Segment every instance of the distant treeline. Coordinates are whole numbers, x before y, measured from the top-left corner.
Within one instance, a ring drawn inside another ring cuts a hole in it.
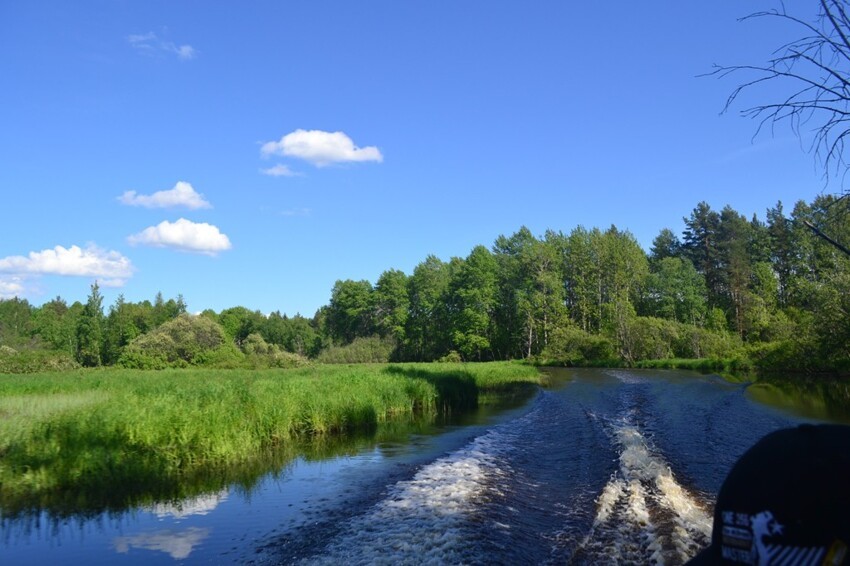
[[[338,280],[328,303],[310,319],[272,313],[268,317],[240,306],[190,317],[182,298],[131,303],[120,299],[104,313],[96,285],[87,302],[70,305],[58,298],[37,308],[20,299],[0,301],[0,370],[27,363],[88,366],[120,364],[131,368],[188,365],[277,367],[314,359],[323,362],[532,359],[567,364],[633,364],[646,360],[707,358],[733,360],[737,366],[786,371],[847,371],[850,367],[850,257],[813,232],[806,223],[819,228],[837,242],[850,242],[850,218],[846,201],[825,195],[808,204],[800,200],[788,215],[780,203],[767,211],[766,219],[748,219],[728,206],[717,212],[701,201],[685,220],[686,229],[679,237],[668,228],[661,231],[647,254],[627,230],[577,227],[567,234],[550,230],[538,238],[524,227],[511,236],[499,236],[491,248],[478,245],[464,258],[441,259],[429,255],[409,275],[394,269],[383,272],[376,282]]]

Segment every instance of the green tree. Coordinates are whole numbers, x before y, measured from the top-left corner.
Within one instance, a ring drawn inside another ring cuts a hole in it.
[[[467,360],[484,360],[492,357],[491,342],[494,332],[493,318],[497,295],[497,264],[495,258],[486,247],[479,245],[474,248],[455,274],[450,285],[450,299],[454,306],[454,313],[452,339],[454,347]]]
[[[749,244],[752,240],[751,226],[744,217],[727,205],[721,212],[717,235],[717,245],[719,269],[720,292],[719,305],[726,308],[731,315],[734,328],[742,338],[745,337],[746,331],[745,319],[747,318],[748,294],[752,271]]]
[[[452,267],[435,256],[429,255],[425,260],[416,266],[408,282],[408,288],[410,304],[406,327],[407,349],[409,357],[418,361],[432,361],[446,354],[450,347],[448,308],[448,293]]]
[[[584,332],[597,332],[601,329],[602,319],[602,297],[601,232],[596,228],[590,231],[581,226],[572,230],[568,238],[561,245],[562,266],[561,271],[564,278],[565,301],[571,317]]]
[[[104,364],[114,364],[119,358],[124,348],[128,344],[141,333],[134,320],[132,305],[125,301],[123,294],[119,294],[115,304],[111,306],[105,321],[105,330],[103,356]]]
[[[780,306],[785,307],[791,303],[791,295],[795,286],[794,282],[801,270],[799,262],[799,251],[798,232],[791,221],[785,217],[782,202],[778,201],[775,207],[768,209],[767,214],[767,231],[769,239],[770,261],[778,280],[778,301]]]
[[[27,345],[30,341],[34,333],[33,308],[26,299],[15,298],[9,299],[0,299],[0,345],[6,345],[12,347]]]
[[[410,299],[408,293],[408,277],[401,271],[393,269],[383,272],[379,278],[373,291],[373,318],[376,330],[382,338],[390,337],[394,339],[398,345],[404,344],[406,337],[406,325],[410,307]]]
[[[642,311],[647,315],[700,326],[704,323],[707,310],[705,281],[702,275],[698,273],[689,260],[676,257],[666,257],[655,262],[652,271],[647,278],[642,303],[643,307]]]
[[[715,307],[723,304],[724,286],[717,245],[720,222],[720,215],[711,209],[709,205],[703,201],[692,211],[690,217],[684,219],[686,228],[683,234],[683,240],[682,247],[685,257],[690,260],[699,273],[704,276],[708,292],[708,302],[710,307]]]
[[[228,337],[238,345],[241,345],[248,335],[259,331],[265,322],[265,317],[258,311],[252,311],[245,307],[237,306],[222,310],[218,316],[218,320]]]
[[[96,281],[91,287],[91,292],[77,322],[76,334],[77,338],[77,346],[76,359],[81,365],[90,367],[101,365],[104,340],[104,318],[102,306],[103,299]]]
[[[44,344],[53,349],[63,351],[72,356],[76,354],[76,334],[77,318],[82,307],[79,302],[76,303],[77,309],[70,308],[64,300],[58,297],[44,304],[34,312],[34,328],[36,333],[41,339]]]
[[[682,250],[682,244],[677,236],[669,228],[664,228],[653,241],[650,253],[650,263],[655,264],[666,258],[671,258],[680,257]]]
[[[328,306],[326,322],[328,334],[335,340],[345,344],[352,342],[357,336],[364,337],[374,334],[374,326],[372,318],[373,290],[371,283],[365,280],[358,281],[348,280],[338,280],[333,287],[330,303]]]
[[[559,238],[555,233],[548,233],[545,241],[533,240],[529,246],[522,249],[519,255],[521,274],[517,291],[517,305],[522,323],[523,347],[526,358],[538,354],[548,345],[552,331],[567,320],[567,312],[565,304],[562,265],[558,248]]]
[[[268,316],[260,328],[260,332],[264,339],[271,344],[279,345],[286,351],[304,356],[314,357],[318,354],[321,344],[318,334],[311,320],[297,314],[291,318],[281,314],[278,310]]]

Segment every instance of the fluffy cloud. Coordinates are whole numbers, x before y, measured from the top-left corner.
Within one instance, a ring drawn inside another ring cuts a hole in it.
[[[299,176],[300,174],[292,170],[286,165],[278,164],[269,168],[260,170],[263,174],[276,177],[283,176],[289,177],[294,176]]]
[[[183,251],[214,255],[221,251],[229,250],[232,246],[230,240],[225,234],[221,233],[218,227],[205,223],[197,223],[181,218],[173,223],[164,221],[157,225],[149,227],[139,233],[128,237],[128,242],[133,245],[141,244],[156,247],[171,247]]]
[[[191,209],[212,208],[211,204],[203,198],[203,195],[196,192],[190,183],[186,182],[180,181],[171,189],[156,192],[150,195],[145,195],[137,194],[136,191],[126,191],[118,200],[124,204],[131,206],[140,206],[148,208],[164,208],[185,207]]]
[[[23,296],[25,289],[22,282],[22,278],[17,276],[13,276],[11,277],[0,277],[0,299],[9,299]]]
[[[189,45],[177,45],[173,42],[162,40],[153,32],[143,34],[131,35],[127,37],[128,43],[137,50],[144,53],[150,53],[161,52],[175,54],[180,60],[190,60],[196,57],[197,53],[196,49]]]
[[[83,249],[73,244],[69,249],[59,246],[38,252],[31,252],[26,256],[10,256],[0,259],[0,273],[8,273],[19,277],[10,279],[6,278],[0,283],[0,295],[6,290],[22,289],[20,278],[35,275],[55,275],[92,277],[103,281],[106,286],[122,286],[132,274],[134,269],[129,259],[116,251],[106,251],[92,244]]]
[[[280,141],[270,141],[262,145],[260,153],[264,156],[279,155],[302,159],[320,167],[335,163],[371,161],[382,162],[383,156],[377,147],[371,146],[360,148],[354,145],[352,139],[343,132],[329,132],[318,130],[307,130],[299,129],[282,137]]]

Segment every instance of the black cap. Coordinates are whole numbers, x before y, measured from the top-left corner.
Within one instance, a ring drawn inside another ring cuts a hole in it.
[[[850,426],[836,425],[802,425],[795,428],[781,430],[768,434],[751,448],[735,463],[721,488],[716,501],[711,545],[689,563],[693,565],[712,564],[850,564]]]

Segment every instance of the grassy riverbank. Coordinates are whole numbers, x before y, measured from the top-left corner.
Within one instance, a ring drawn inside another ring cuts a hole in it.
[[[474,406],[493,392],[505,392],[543,379],[535,368],[509,363],[480,364],[420,364],[324,366],[286,370],[168,370],[159,372],[111,369],[42,374],[0,376],[0,503],[7,510],[41,497],[48,499],[65,494],[101,492],[119,486],[141,492],[187,477],[230,466],[246,465],[264,453],[311,438],[326,438],[375,428],[379,423]]]

